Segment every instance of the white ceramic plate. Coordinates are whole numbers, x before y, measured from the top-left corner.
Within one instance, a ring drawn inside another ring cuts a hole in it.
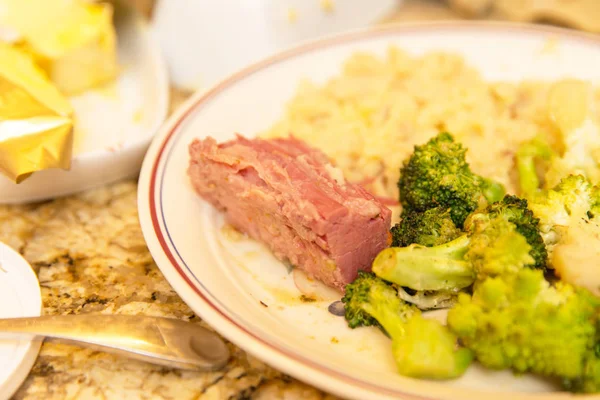
[[[159,51],[142,19],[129,9],[119,6],[115,24],[117,32],[119,61],[122,71],[114,84],[70,98],[75,110],[76,119],[74,153],[71,170],[67,171],[56,169],[37,172],[18,186],[1,174],[0,178],[0,203],[15,203],[36,201],[77,192],[118,180],[137,176],[145,153],[153,136],[164,121],[168,112],[169,90],[168,77],[164,63]]]
[[[5,244],[0,243],[0,318],[36,317],[41,315],[42,301],[37,277],[27,262],[15,251]],[[40,348],[41,340],[22,339],[18,340],[8,339],[0,339],[0,399],[8,399],[16,391],[28,374],[35,361]]]
[[[143,164],[139,187],[139,211],[144,234],[151,252],[168,281],[193,310],[231,341],[275,367],[309,383],[346,398],[363,399],[403,398],[412,399],[505,399],[561,398],[567,394],[549,393],[557,389],[548,383],[529,376],[516,378],[509,372],[492,372],[473,365],[463,378],[450,382],[431,382],[401,377],[395,371],[388,339],[374,328],[350,330],[343,319],[328,312],[328,304],[340,297],[323,294],[322,300],[310,303],[301,302],[292,274],[258,243],[239,239],[222,227],[222,216],[197,197],[191,188],[186,173],[189,143],[195,138],[210,135],[221,141],[231,138],[236,131],[251,136],[267,128],[281,116],[287,101],[292,97],[300,79],[307,78],[320,82],[338,73],[343,62],[354,52],[360,50],[383,54],[390,44],[395,44],[415,55],[434,50],[446,50],[460,53],[488,79],[522,80],[527,78],[554,79],[565,76],[573,76],[598,82],[600,78],[600,40],[569,31],[532,26],[462,22],[410,25],[351,33],[303,45],[244,69],[205,93],[196,95],[170,120],[154,140]],[[541,52],[549,38],[559,38],[554,52]]]

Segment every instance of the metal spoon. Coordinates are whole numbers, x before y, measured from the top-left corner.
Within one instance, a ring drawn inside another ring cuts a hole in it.
[[[82,314],[78,315],[63,315],[26,318],[0,319],[0,336],[20,337],[24,335],[31,336],[45,337],[57,342],[74,342],[83,346],[169,367],[191,370],[212,371],[223,367],[228,361],[230,354],[225,342],[216,334],[196,324],[175,319],[155,317],[121,315]]]

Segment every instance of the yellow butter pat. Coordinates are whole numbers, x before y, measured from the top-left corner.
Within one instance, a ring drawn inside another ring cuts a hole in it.
[[[100,3],[96,4],[81,0],[0,0],[0,26],[4,26],[6,30],[17,32],[19,36],[18,45],[25,51],[31,53],[40,67],[45,70],[52,82],[65,94],[74,95],[114,80],[118,73],[115,30],[112,21],[113,9],[110,4]]]
[[[0,172],[18,184],[36,171],[51,168],[69,169],[71,165],[73,138],[72,106],[36,65],[30,56],[7,44],[0,42],[0,101]]]

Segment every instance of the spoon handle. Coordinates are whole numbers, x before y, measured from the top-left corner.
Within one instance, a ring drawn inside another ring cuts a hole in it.
[[[0,319],[0,336],[39,336],[49,338],[62,342],[75,342],[83,346],[118,354],[144,361],[175,368],[208,371],[216,370],[224,366],[229,358],[229,351],[223,340],[216,334],[196,324],[169,318],[139,316],[92,314],[82,314],[78,315],[59,315],[25,318]]]

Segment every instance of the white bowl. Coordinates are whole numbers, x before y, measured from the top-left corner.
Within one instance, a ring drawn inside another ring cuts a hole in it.
[[[169,86],[167,70],[159,50],[141,17],[131,10],[120,5],[117,9],[115,24],[117,32],[119,61],[122,70],[115,84],[107,88],[93,90],[71,98],[77,122],[75,133],[75,146],[71,170],[54,169],[37,172],[20,184],[16,184],[4,176],[0,176],[0,203],[19,203],[37,201],[70,194],[106,184],[118,180],[137,176],[146,150],[153,136],[166,118],[169,102]]]

